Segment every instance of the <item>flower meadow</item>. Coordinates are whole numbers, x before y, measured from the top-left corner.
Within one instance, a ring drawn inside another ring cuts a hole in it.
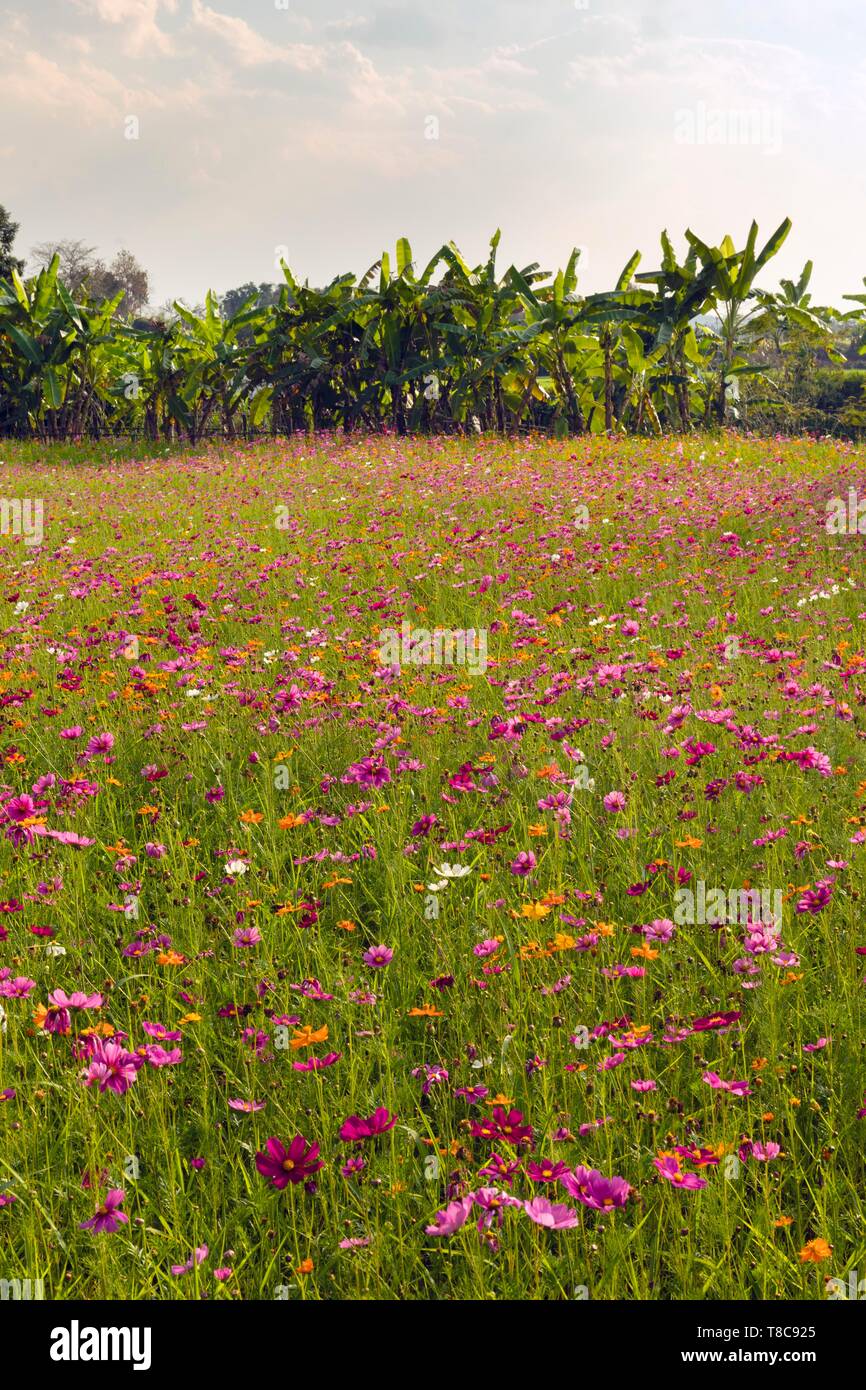
[[[2,496],[42,501],[41,534],[0,536],[4,641],[0,653],[0,1278],[43,1281],[47,1299],[822,1299],[866,1264],[863,1049],[866,639],[864,537],[826,527],[828,502],[865,486],[864,454],[847,443],[724,435],[661,439],[305,437],[129,457],[106,446],[2,445]],[[485,660],[470,665],[450,638],[483,633]],[[383,659],[383,632],[402,637]]]

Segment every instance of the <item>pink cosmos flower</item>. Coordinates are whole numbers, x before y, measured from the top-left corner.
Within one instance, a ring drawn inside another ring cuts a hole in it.
[[[342,1053],[332,1051],[320,1057],[313,1056],[303,1061],[294,1061],[292,1065],[294,1070],[301,1072],[309,1072],[316,1071],[330,1067],[340,1060]]]
[[[546,1197],[538,1196],[529,1200],[523,1203],[525,1214],[536,1224],[549,1229],[558,1230],[573,1228],[578,1225],[578,1215],[576,1211],[565,1204],[551,1202]]]
[[[99,1233],[111,1233],[117,1230],[121,1224],[128,1223],[129,1217],[119,1209],[125,1198],[125,1192],[121,1189],[113,1189],[108,1191],[104,1202],[96,1211],[93,1217],[79,1224],[79,1229],[89,1229]]]
[[[162,1024],[145,1020],[142,1023],[142,1028],[147,1034],[158,1042],[175,1041],[180,1041],[183,1034],[179,1031],[171,1031]]]
[[[320,1151],[317,1143],[308,1141],[298,1133],[286,1147],[279,1139],[273,1137],[266,1140],[266,1151],[256,1153],[256,1165],[258,1172],[270,1180],[273,1186],[280,1190],[284,1189],[289,1183],[296,1184],[307,1181],[324,1166],[324,1161],[318,1157]]]
[[[104,1000],[101,994],[95,993],[87,995],[82,992],[75,992],[71,995],[67,995],[62,989],[57,989],[48,996],[50,1002],[59,1008],[83,1010],[88,1009],[97,1009],[102,1007]]]
[[[673,1156],[667,1155],[661,1158],[653,1158],[653,1164],[659,1173],[675,1186],[690,1191],[697,1191],[707,1186],[707,1181],[701,1178],[695,1173],[686,1173],[681,1170],[678,1160]]]
[[[18,977],[10,978],[7,971],[7,978],[0,978],[0,997],[13,998],[27,998],[36,986],[36,982],[28,977]]]
[[[31,818],[37,814],[37,807],[35,802],[29,794],[23,794],[12,798],[2,807],[5,818],[17,823],[22,822]]]
[[[151,1065],[157,1067],[180,1064],[183,1060],[181,1048],[174,1048],[168,1051],[157,1044],[148,1044],[137,1050],[139,1054]]]
[[[654,919],[648,924],[643,926],[641,930],[647,941],[655,941],[666,943],[672,939],[675,931],[674,923],[669,919]]]
[[[193,1268],[202,1263],[207,1257],[209,1252],[207,1245],[202,1245],[194,1250],[192,1254],[183,1265],[171,1265],[171,1272],[173,1276],[178,1277],[190,1272]]]
[[[262,938],[258,928],[253,926],[243,928],[239,927],[235,930],[232,940],[234,946],[241,948],[254,946],[261,943]]]
[[[433,1236],[448,1236],[453,1234],[464,1225],[471,1211],[473,1204],[472,1195],[450,1202],[447,1207],[436,1213],[433,1224],[425,1228],[426,1234]]]
[[[83,1077],[83,1083],[88,1086],[96,1082],[101,1093],[110,1090],[118,1094],[124,1094],[135,1082],[138,1070],[143,1063],[143,1058],[127,1052],[119,1044],[94,1037],[92,1041],[91,1061]]]
[[[522,1205],[521,1201],[495,1187],[481,1187],[471,1195],[471,1200],[482,1209],[482,1214],[477,1223],[478,1232],[488,1231],[493,1224],[500,1228],[503,1224],[506,1208],[510,1207],[514,1208]]]
[[[391,1116],[386,1107],[378,1107],[370,1117],[363,1118],[356,1115],[351,1116],[344,1121],[339,1132],[340,1138],[345,1142],[359,1142],[385,1133],[393,1128],[396,1123],[397,1117]]]
[[[702,1074],[702,1080],[714,1089],[721,1090],[743,1098],[752,1093],[747,1080],[737,1081],[725,1081],[712,1071],[707,1071]]]
[[[89,739],[84,751],[80,756],[80,761],[86,761],[97,756],[107,756],[111,751],[115,742],[114,736],[110,733],[104,732]]]
[[[572,1172],[568,1172],[559,1179],[561,1183],[569,1193],[584,1205],[595,1210],[602,1211],[624,1207],[630,1196],[631,1188],[627,1181],[618,1175],[607,1179],[597,1170],[588,1170],[582,1166],[577,1166]]]
[[[363,957],[364,962],[371,968],[383,968],[389,964],[393,958],[393,950],[384,944],[370,948],[364,952]]]
[[[781,1154],[781,1146],[777,1143],[770,1141],[764,1143],[757,1141],[747,1141],[740,1145],[738,1152],[739,1159],[744,1162],[751,1158],[763,1162],[770,1162]]]
[[[513,876],[529,876],[537,866],[537,860],[535,854],[531,851],[520,851],[510,865],[510,871]]]

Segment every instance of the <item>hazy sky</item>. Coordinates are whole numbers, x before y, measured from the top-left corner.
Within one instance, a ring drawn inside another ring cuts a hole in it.
[[[0,200],[20,223],[19,254],[46,238],[80,238],[108,257],[125,245],[150,271],[153,303],[275,278],[278,247],[298,275],[318,284],[345,270],[363,271],[400,235],[408,235],[419,262],[451,238],[473,264],[484,257],[491,232],[502,227],[500,270],[538,260],[547,269],[563,265],[574,244],[584,247],[582,290],[607,288],[634,248],[643,251],[642,270],[657,268],[659,231],[666,226],[679,246],[686,225],[714,243],[729,231],[740,244],[753,215],[767,234],[788,214],[795,225],[768,283],[815,259],[814,291],[824,303],[861,289],[866,263],[862,217],[866,184],[866,3],[854,0],[485,0],[200,0],[28,0],[0,11]]]

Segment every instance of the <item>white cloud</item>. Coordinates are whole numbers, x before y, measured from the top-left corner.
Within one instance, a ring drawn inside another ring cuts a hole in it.
[[[250,67],[273,63],[284,63],[299,71],[312,71],[320,68],[323,60],[323,49],[307,44],[276,44],[263,37],[242,18],[218,12],[198,0],[192,0],[192,22],[196,29],[214,35],[229,47],[232,55],[241,66]]]
[[[92,13],[108,24],[118,26],[124,30],[123,47],[124,52],[135,55],[152,52],[168,55],[175,51],[172,39],[159,27],[158,18],[161,9],[174,14],[178,0],[74,0],[81,10]]]

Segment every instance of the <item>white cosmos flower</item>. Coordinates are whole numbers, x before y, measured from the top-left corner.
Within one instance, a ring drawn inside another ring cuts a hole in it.
[[[471,867],[457,864],[449,864],[447,862],[435,867],[434,871],[438,876],[447,880],[464,878],[472,872]]]
[[[225,872],[230,875],[235,876],[246,874],[248,866],[243,860],[232,860],[227,863],[225,867]]]

